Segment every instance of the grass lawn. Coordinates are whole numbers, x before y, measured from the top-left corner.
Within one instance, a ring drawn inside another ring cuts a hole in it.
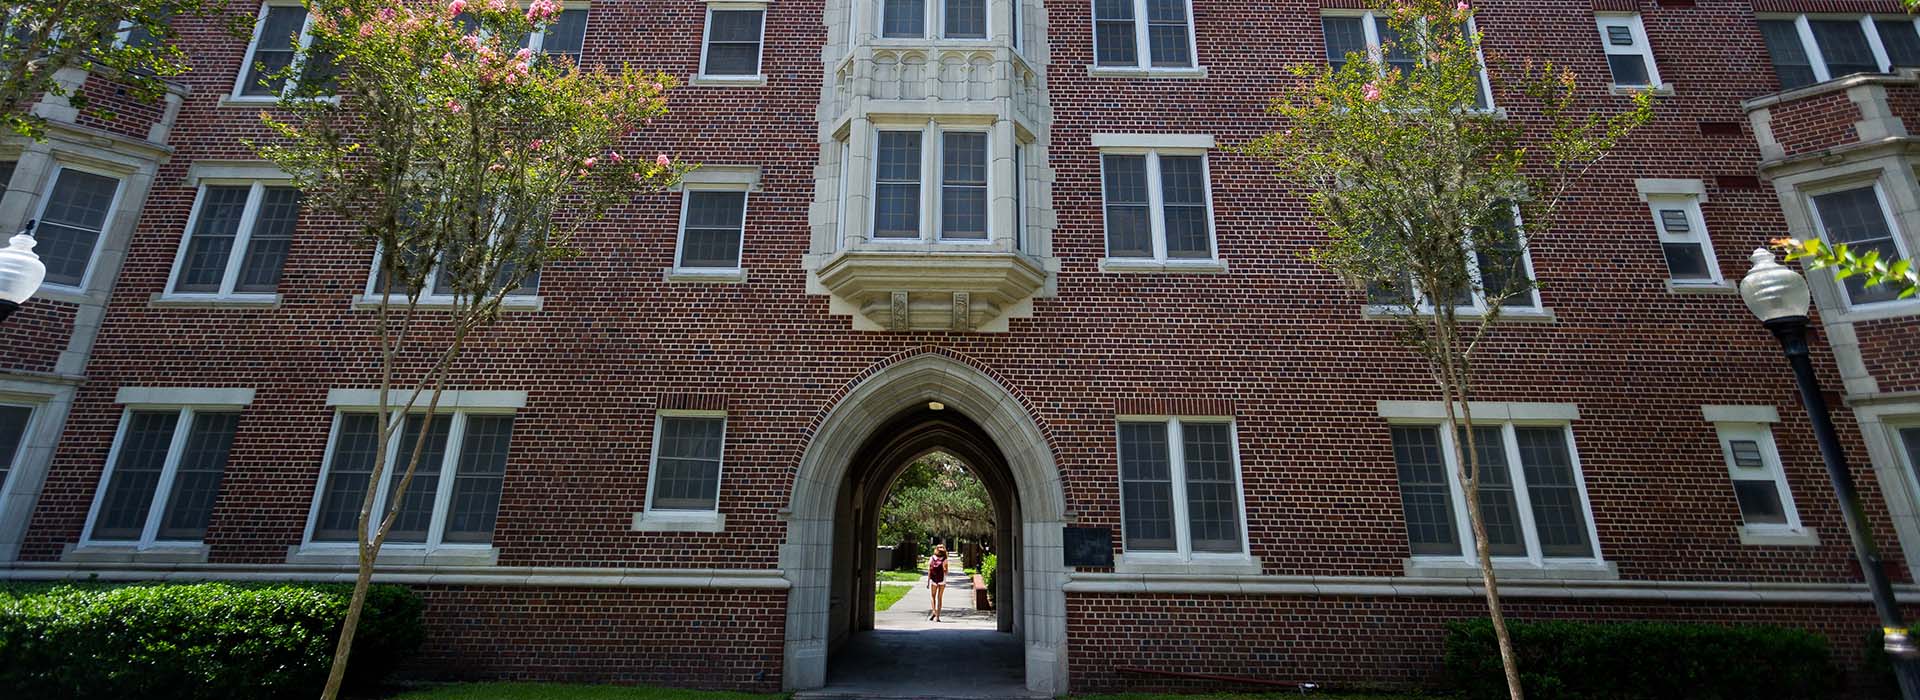
[[[1275,691],[1267,693],[1160,694],[1146,693],[1134,693],[1103,695],[1073,695],[1071,700],[1297,700],[1301,698],[1324,700],[1445,700],[1453,696],[1441,695],[1320,692],[1316,690],[1304,696],[1295,691]]]
[[[894,582],[917,583],[923,574],[917,571],[899,571],[883,570],[878,572],[878,580],[885,582]]]
[[[875,596],[875,612],[884,611],[888,609],[905,596],[912,588],[912,584],[904,584],[882,583],[876,587]]]
[[[535,683],[470,683],[444,686],[406,692],[395,696],[390,700],[780,700],[787,696],[635,686],[590,685]]]

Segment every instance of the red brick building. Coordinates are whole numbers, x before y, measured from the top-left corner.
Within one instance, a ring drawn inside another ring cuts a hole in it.
[[[417,669],[440,676],[607,680],[770,689],[819,687],[838,644],[870,623],[872,514],[896,470],[926,450],[949,450],[982,473],[1002,514],[1001,626],[1023,644],[1030,689],[1096,691],[1160,682],[1119,668],[1321,682],[1420,683],[1435,679],[1444,621],[1481,614],[1437,396],[1418,360],[1394,344],[1392,318],[1299,255],[1320,240],[1299,193],[1225,147],[1278,127],[1262,107],[1292,80],[1284,66],[1378,48],[1379,23],[1353,4],[1214,0],[596,0],[580,3],[534,48],[666,70],[687,79],[664,118],[630,146],[705,164],[679,191],[638,198],[579,239],[584,255],[553,265],[462,358],[430,455],[378,577],[425,593],[432,633]],[[1485,352],[1477,410],[1508,483],[1491,497],[1511,616],[1781,623],[1822,631],[1852,666],[1874,619],[1812,437],[1777,347],[1735,293],[1749,251],[1784,233],[1920,255],[1920,198],[1909,126],[1920,114],[1919,31],[1895,2],[1809,0],[1550,3],[1486,0],[1475,13],[1490,61],[1489,107],[1526,121],[1525,100],[1498,87],[1501,60],[1549,59],[1578,73],[1586,107],[1619,110],[1634,90],[1658,90],[1657,117],[1590,178],[1558,232],[1530,250],[1539,289]],[[0,572],[10,579],[332,579],[352,570],[346,502],[372,466],[366,407],[376,399],[369,279],[374,256],[299,208],[283,177],[246,147],[273,92],[242,67],[284,60],[305,13],[272,0],[235,6],[258,17],[251,41],[207,21],[179,22],[194,68],[160,105],[127,105],[105,123],[48,100],[49,141],[0,143],[7,179],[0,229],[37,219],[49,285],[4,326],[0,446],[12,445],[0,497]],[[1815,276],[1820,364],[1891,572],[1907,596],[1920,566],[1920,305]],[[1067,567],[1063,527],[1112,529],[1112,567]],[[121,99],[101,76],[67,75],[105,102]]]

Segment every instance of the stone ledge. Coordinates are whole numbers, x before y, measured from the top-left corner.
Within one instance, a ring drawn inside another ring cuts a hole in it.
[[[1067,593],[1175,593],[1304,596],[1471,597],[1484,596],[1477,580],[1388,576],[1307,576],[1291,575],[1227,576],[1187,576],[1080,572],[1071,574],[1064,588]],[[1867,603],[1872,599],[1864,584],[1678,581],[1509,580],[1500,585],[1503,597],[1771,603]],[[1920,602],[1920,586],[1903,584],[1894,586],[1898,598],[1906,602]]]
[[[377,566],[373,582],[424,585],[491,585],[521,587],[667,588],[754,589],[785,590],[791,585],[779,569],[654,569],[541,567],[392,566]],[[356,574],[353,566],[125,563],[121,564],[79,565],[71,563],[14,562],[0,567],[0,580],[37,581],[70,581],[74,580],[187,582],[221,580],[238,581],[352,582]]]

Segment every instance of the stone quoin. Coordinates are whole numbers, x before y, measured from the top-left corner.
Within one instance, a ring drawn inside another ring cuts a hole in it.
[[[770,691],[819,687],[838,644],[872,623],[874,512],[901,467],[938,448],[979,469],[998,510],[999,626],[1022,642],[1028,688],[1049,693],[1194,686],[1195,681],[1120,669],[1335,684],[1436,682],[1445,622],[1484,614],[1433,380],[1366,297],[1301,257],[1322,240],[1299,191],[1228,148],[1282,126],[1263,111],[1299,65],[1378,47],[1381,23],[1354,0],[595,0],[565,3],[558,30],[530,39],[535,50],[667,71],[687,83],[625,151],[704,164],[681,187],[618,206],[469,346],[453,375],[418,511],[384,551],[377,580],[413,585],[426,597],[429,639],[408,670],[420,676],[660,683]],[[1494,501],[1508,614],[1516,619],[1671,620],[1784,624],[1821,632],[1856,675],[1875,619],[1791,374],[1734,289],[1751,251],[1780,236],[1821,237],[1907,259],[1920,253],[1920,30],[1895,0],[1490,0],[1474,4],[1494,80],[1483,99],[1511,120],[1538,117],[1497,82],[1502,65],[1547,59],[1578,74],[1583,108],[1624,109],[1635,90],[1655,90],[1656,118],[1590,174],[1554,234],[1529,251],[1538,296],[1510,313],[1480,359],[1475,412],[1510,489]],[[107,121],[46,98],[47,141],[0,140],[0,232],[36,219],[47,285],[0,329],[0,578],[343,580],[352,574],[350,510],[378,377],[368,290],[374,258],[335,223],[301,210],[283,175],[247,148],[276,92],[247,76],[305,25],[299,4],[242,0],[229,9],[256,22],[253,38],[228,35],[221,16],[175,22],[192,68],[156,103],[131,102],[106,75],[62,75],[118,114]],[[1890,573],[1906,602],[1920,602],[1920,304],[1814,274],[1817,362]],[[1061,537],[1065,526],[1112,529],[1112,567],[1068,566]]]

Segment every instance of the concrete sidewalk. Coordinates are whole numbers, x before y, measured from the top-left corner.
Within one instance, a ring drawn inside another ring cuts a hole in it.
[[[795,700],[836,700],[844,698],[1041,698],[1027,690],[1024,681],[1024,655],[1018,641],[1010,634],[997,631],[993,612],[974,609],[970,576],[950,576],[940,623],[927,620],[932,595],[923,577],[908,594],[887,610],[875,613],[876,630],[856,632],[831,659],[826,687],[794,694]]]

